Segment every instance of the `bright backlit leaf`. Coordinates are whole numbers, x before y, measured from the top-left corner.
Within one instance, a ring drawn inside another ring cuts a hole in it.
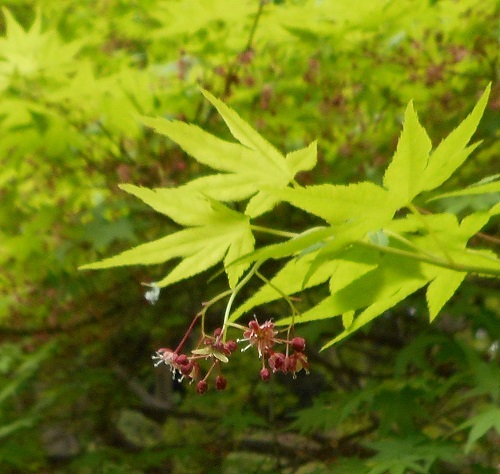
[[[494,193],[498,193],[498,200],[500,203],[500,174],[495,175],[490,177],[482,180],[480,182],[462,189],[455,191],[439,194],[428,200],[428,202],[440,199],[449,198],[449,197],[466,196],[481,194]]]
[[[477,145],[466,147],[476,130],[487,103],[492,84],[489,84],[479,100],[473,110],[464,121],[443,140],[431,155],[422,177],[423,190],[431,190],[436,188],[446,181],[452,174],[465,160]]]
[[[237,113],[207,91],[202,90],[203,95],[208,99],[217,110],[225,122],[234,137],[244,146],[258,153],[260,157],[267,165],[267,169],[271,170],[286,177],[288,182],[294,177],[290,167],[281,153],[265,139],[245,121],[241,119]]]
[[[253,237],[247,217],[199,194],[189,196],[193,201],[180,189],[174,189],[170,195],[167,190],[154,191],[129,185],[123,188],[137,196],[157,210],[184,224],[192,226],[155,241],[137,246],[120,254],[95,263],[82,266],[81,269],[100,269],[118,266],[142,264],[156,264],[179,258],[183,259],[165,278],[155,283],[159,287],[163,287],[197,274],[217,264],[227,255],[226,262],[237,258],[253,249]],[[227,268],[230,285],[234,286],[247,265],[242,264]]]
[[[199,162],[224,173],[198,178],[186,184],[184,188],[195,189],[208,196],[221,201],[236,201],[250,198],[245,211],[248,216],[256,217],[272,209],[279,200],[265,191],[264,188],[281,189],[286,187],[298,172],[309,170],[315,165],[317,158],[316,141],[305,148],[290,153],[285,157],[234,111],[207,91],[202,90],[203,94],[219,112],[234,137],[239,143],[225,141],[206,132],[200,128],[180,121],[159,118],[141,117],[143,123],[168,137]]]
[[[289,188],[281,190],[269,190],[270,194],[288,202],[297,207],[320,217],[330,224],[335,225],[349,224],[359,222],[363,222],[367,229],[374,227],[375,231],[390,220],[397,208],[391,199],[391,195],[384,189],[370,182],[357,183],[346,186],[325,184],[294,189]]]
[[[445,303],[451,298],[467,275],[465,272],[457,272],[455,271],[442,269],[435,278],[429,285],[426,292],[426,297],[429,310],[430,321],[433,321],[441,310]]]
[[[428,158],[431,147],[431,142],[425,130],[420,124],[416,113],[413,108],[413,104],[410,102],[407,107],[404,118],[403,130],[399,139],[396,152],[385,173],[383,183],[395,200],[403,205],[411,202],[416,195],[420,193],[422,186],[421,180],[423,172],[427,165]]]

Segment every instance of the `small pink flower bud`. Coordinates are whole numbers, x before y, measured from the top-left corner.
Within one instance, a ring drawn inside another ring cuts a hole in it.
[[[306,344],[305,339],[301,337],[294,337],[292,340],[291,344],[294,351],[299,352],[303,352],[305,348]]]
[[[225,347],[230,353],[234,352],[237,348],[237,344],[235,341],[231,340],[226,342]]]
[[[196,390],[198,394],[202,395],[203,394],[207,392],[208,388],[208,383],[204,380],[200,380],[197,384]]]
[[[189,378],[192,371],[194,366],[193,362],[189,362],[186,364],[181,365],[180,370],[183,375]]]
[[[260,370],[260,376],[261,380],[266,381],[266,382],[270,380],[271,374],[269,370],[270,369],[264,368]]]
[[[222,333],[222,328],[218,327],[220,328],[216,328],[213,333],[214,337],[219,337]]]
[[[190,363],[186,355],[184,354],[180,354],[180,356],[179,354],[175,360],[175,364],[176,363],[179,365],[184,366]]]
[[[215,385],[217,390],[221,391],[226,389],[227,385],[227,380],[224,376],[220,375],[218,375],[215,380]]]
[[[269,358],[269,365],[273,370],[273,372],[282,371],[285,367],[285,355],[282,353],[273,353]]]

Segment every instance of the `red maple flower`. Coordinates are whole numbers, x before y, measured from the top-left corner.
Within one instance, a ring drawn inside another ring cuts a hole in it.
[[[248,328],[243,334],[243,338],[238,340],[238,342],[246,341],[249,344],[241,350],[244,351],[253,346],[256,346],[259,354],[260,359],[270,349],[272,348],[277,341],[274,337],[279,333],[274,328],[274,323],[271,321],[267,321],[262,324],[258,323],[257,319],[249,321]]]

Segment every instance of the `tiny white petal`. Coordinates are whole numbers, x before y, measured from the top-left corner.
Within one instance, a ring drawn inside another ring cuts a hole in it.
[[[160,293],[160,288],[155,284],[150,285],[150,289],[145,292],[145,298],[149,303],[153,305],[158,301]]]

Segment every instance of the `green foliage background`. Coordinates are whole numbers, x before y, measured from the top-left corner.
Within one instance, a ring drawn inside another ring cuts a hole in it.
[[[346,184],[366,180],[380,184],[397,142],[406,105],[411,99],[435,145],[466,117],[490,81],[491,96],[474,139],[484,142],[446,186],[451,192],[498,172],[500,108],[499,61],[499,1],[435,1],[285,2],[167,1],[43,1],[4,1],[0,47],[0,316],[0,464],[2,472],[220,472],[236,463],[240,472],[289,472],[295,468],[309,472],[390,473],[419,472],[496,472],[500,441],[498,342],[500,337],[498,288],[488,280],[469,277],[433,326],[428,326],[424,294],[416,294],[351,339],[320,353],[319,348],[342,328],[329,321],[301,328],[309,343],[312,374],[295,380],[277,380],[268,386],[258,383],[258,362],[241,353],[228,367],[228,392],[200,397],[170,382],[169,374],[151,367],[150,355],[157,347],[175,345],[202,303],[226,288],[220,278],[207,285],[210,273],[170,286],[154,307],[144,303],[142,282],[161,280],[170,266],[78,273],[78,266],[179,229],[118,189],[119,182],[151,187],[169,187],[206,174],[207,170],[184,154],[173,142],[143,126],[137,116],[159,116],[192,122],[222,138],[230,136],[199,90],[199,85],[225,101],[279,149],[288,154],[318,139],[319,166],[299,176],[302,183]],[[433,204],[433,211],[453,212],[460,217],[498,202],[498,193],[446,198]],[[299,211],[282,205],[272,217],[274,226],[298,231],[317,222]],[[264,316],[279,318],[288,308],[279,302],[266,306]],[[482,231],[498,239],[498,218]],[[323,298],[320,290],[307,296],[311,305]]]

